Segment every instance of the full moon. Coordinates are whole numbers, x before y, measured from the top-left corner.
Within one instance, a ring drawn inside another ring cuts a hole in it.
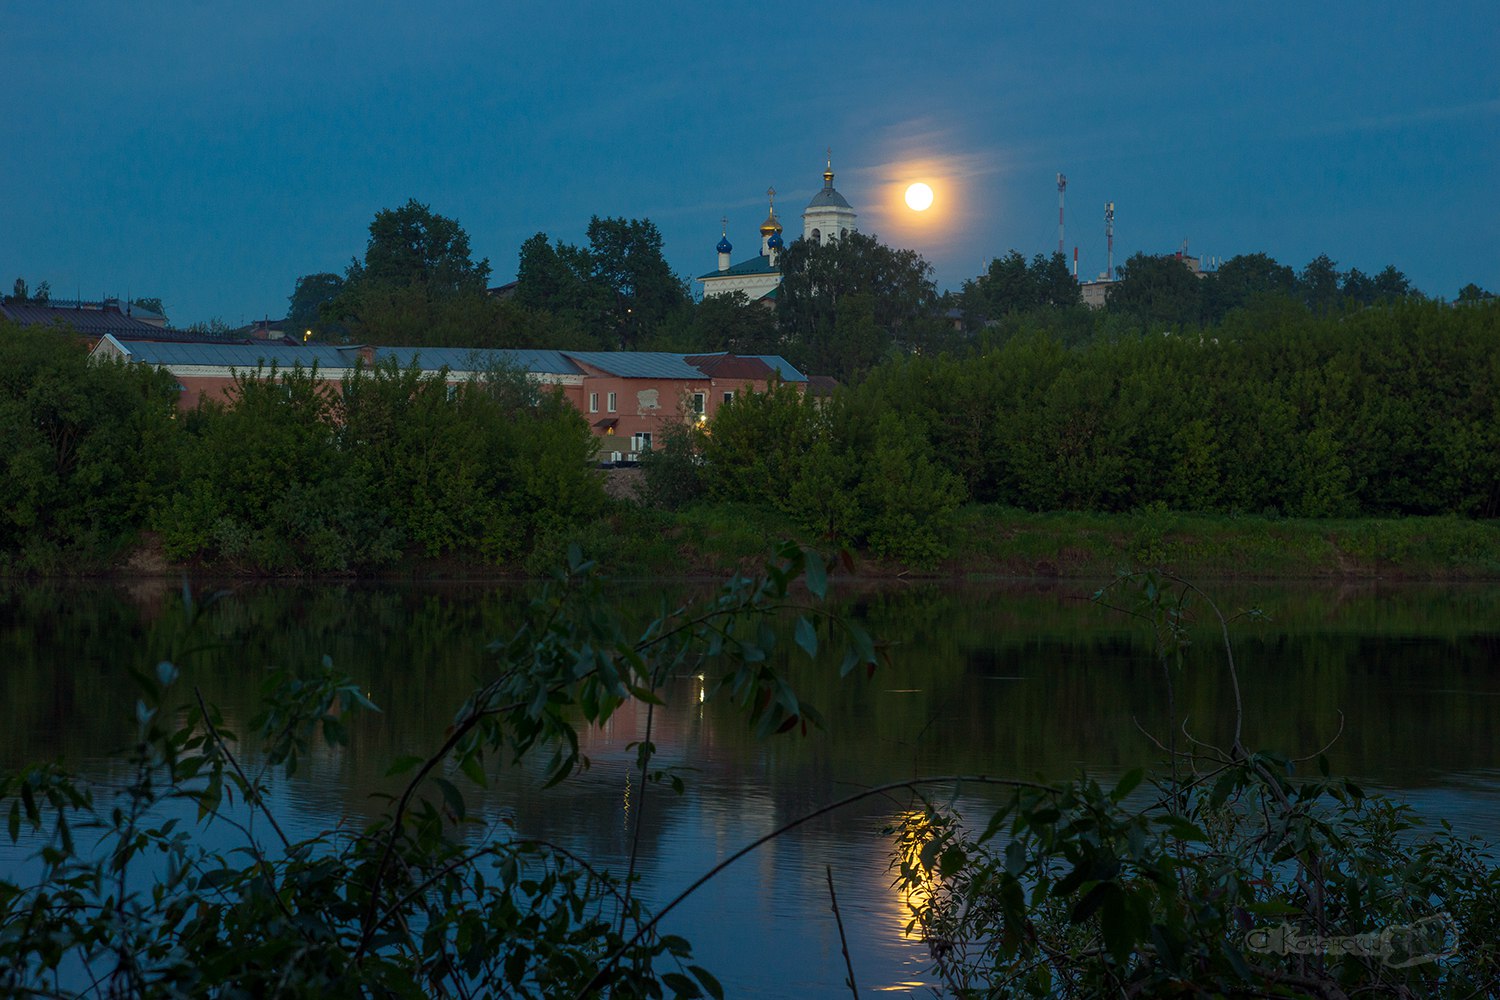
[[[932,189],[925,183],[918,182],[910,185],[905,192],[905,202],[913,210],[918,212],[927,210],[932,204],[934,195]]]

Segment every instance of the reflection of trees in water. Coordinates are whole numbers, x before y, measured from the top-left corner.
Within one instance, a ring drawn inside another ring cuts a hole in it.
[[[672,703],[653,723],[661,764],[678,761],[699,770],[683,775],[690,785],[726,797],[764,792],[777,815],[788,817],[861,784],[942,771],[1063,777],[1083,766],[1123,768],[1153,757],[1132,719],[1156,733],[1165,727],[1160,669],[1150,656],[1149,637],[1125,619],[1089,604],[1082,586],[922,586],[851,591],[845,608],[891,644],[892,664],[870,680],[839,681],[835,663],[798,671],[799,694],[827,717],[826,732],[761,742],[714,702],[700,708],[692,676],[673,681]],[[1500,735],[1491,719],[1496,635],[1487,629],[1500,617],[1500,587],[1305,588],[1239,586],[1224,596],[1228,608],[1258,601],[1274,621],[1239,629],[1248,725],[1259,744],[1301,754],[1324,744],[1346,714],[1345,735],[1330,754],[1336,768],[1390,784],[1429,783],[1500,759]],[[314,667],[325,653],[362,683],[385,712],[356,720],[351,750],[318,774],[318,793],[300,800],[362,816],[368,794],[393,787],[382,775],[391,758],[434,745],[456,708],[494,666],[485,643],[508,630],[528,596],[527,589],[456,585],[238,585],[211,607],[203,623],[209,645],[182,660],[185,676],[237,722],[241,737],[269,667]],[[0,712],[6,717],[0,758],[7,766],[59,752],[74,760],[103,757],[130,739],[126,713],[136,697],[125,667],[150,665],[170,650],[183,598],[171,589],[156,614],[113,587],[29,587],[0,588]],[[603,847],[619,836],[627,745],[643,733],[643,719],[625,712],[607,733],[592,734],[586,751],[600,760],[598,772],[538,796],[528,775],[505,774],[493,805],[533,813],[549,829],[554,811],[579,809]],[[1178,680],[1178,707],[1196,731],[1210,736],[1228,713],[1215,645],[1206,636]],[[618,605],[646,621],[664,599],[660,585],[616,588]],[[689,806],[665,788],[652,788],[643,835]]]

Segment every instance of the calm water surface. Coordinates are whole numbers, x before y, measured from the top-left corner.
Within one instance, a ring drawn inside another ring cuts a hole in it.
[[[652,725],[660,763],[681,767],[687,794],[640,786],[629,745],[645,736],[645,713],[627,709],[583,740],[591,769],[546,793],[525,769],[500,774],[483,797],[483,814],[583,852],[601,866],[624,869],[633,818],[641,817],[644,893],[661,904],[730,852],[784,823],[864,787],[921,775],[965,773],[1060,779],[1083,769],[1108,778],[1157,756],[1137,726],[1160,734],[1168,725],[1163,680],[1144,630],[1088,601],[1088,585],[967,585],[843,591],[840,608],[894,644],[893,666],[872,678],[839,681],[833,668],[801,671],[798,693],[824,712],[827,728],[807,736],[758,741],[728,706],[699,700],[703,684],[693,675],[674,678]],[[1235,627],[1248,744],[1302,755],[1343,733],[1328,754],[1333,766],[1470,832],[1497,839],[1500,823],[1500,587],[1235,587],[1211,588],[1227,610],[1258,604],[1271,620]],[[356,720],[350,748],[317,753],[299,779],[277,785],[274,800],[283,822],[303,834],[372,812],[369,800],[393,757],[434,745],[459,704],[494,665],[483,647],[514,624],[526,595],[519,590],[475,587],[237,586],[212,606],[202,625],[208,646],[181,660],[186,674],[243,734],[267,668],[315,666],[324,653],[361,681],[385,712]],[[666,928],[693,940],[699,962],[717,973],[733,996],[843,996],[845,972],[825,878],[831,867],[861,992],[928,995],[927,952],[903,933],[906,906],[889,885],[887,848],[878,831],[909,803],[896,798],[871,801],[809,823],[744,859],[673,913]],[[32,587],[0,589],[0,768],[58,754],[103,778],[130,735],[127,713],[136,696],[124,669],[168,656],[181,626],[181,597],[173,588]],[[1228,730],[1230,701],[1214,632],[1203,625],[1175,689],[1178,712],[1199,736],[1213,739]],[[663,587],[621,585],[616,600],[626,614],[649,619]],[[977,818],[988,805],[981,789],[961,791],[960,806]],[[25,854],[3,846],[0,870],[26,871]]]

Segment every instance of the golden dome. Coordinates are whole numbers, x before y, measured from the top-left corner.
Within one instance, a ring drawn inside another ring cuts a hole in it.
[[[774,204],[775,191],[773,186],[767,190],[769,205],[768,215],[765,221],[760,225],[760,232],[763,237],[782,231],[782,226],[775,213]]]

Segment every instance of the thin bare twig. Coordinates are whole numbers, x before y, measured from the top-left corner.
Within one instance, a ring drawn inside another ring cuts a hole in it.
[[[915,789],[926,785],[973,783],[1052,792],[1052,787],[1041,783],[1022,780],[995,778],[984,775],[948,775],[895,782],[873,787],[820,807],[793,820],[760,837],[733,853],[711,868],[671,900],[638,930],[636,934],[609,955],[592,978],[576,996],[579,1000],[594,993],[616,963],[667,915],[704,885],[737,861],[768,843],[810,821],[868,798],[880,796],[901,788]]]
[[[836,922],[848,974],[847,983],[855,1000],[860,1000],[844,929],[839,909],[831,871],[831,866],[825,865],[825,871],[831,899],[832,909]]]

